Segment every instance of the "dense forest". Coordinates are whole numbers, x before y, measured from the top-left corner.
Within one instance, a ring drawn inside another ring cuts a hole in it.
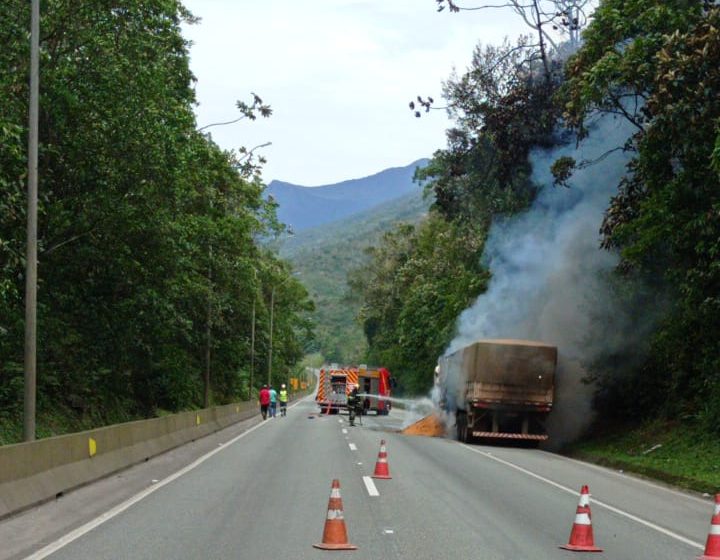
[[[437,151],[430,165],[420,173],[433,202],[429,217],[418,225],[397,227],[373,249],[371,262],[354,273],[351,286],[363,302],[360,318],[369,343],[369,360],[389,366],[407,392],[422,393],[431,386],[434,363],[456,337],[459,315],[487,290],[498,273],[485,253],[489,238],[502,224],[525,215],[543,192],[572,199],[575,175],[621,153],[618,176],[600,176],[610,189],[595,229],[595,249],[614,261],[613,269],[601,278],[585,279],[604,285],[607,308],[622,308],[631,320],[628,332],[643,339],[633,345],[603,347],[583,364],[588,379],[595,382],[597,407],[627,422],[655,418],[688,422],[717,434],[720,411],[720,87],[720,9],[716,2],[681,0],[602,0],[591,15],[591,2],[507,2],[528,24],[528,36],[498,46],[478,45],[468,70],[451,76],[444,86],[445,107],[421,95],[409,105],[418,117],[431,118],[434,108],[446,110],[455,123],[447,132],[447,146]],[[630,133],[593,159],[574,158],[573,150],[592,138],[598,117],[622,123]],[[469,17],[484,4],[436,0],[443,17]],[[535,154],[566,148],[551,164],[551,184],[538,183]],[[594,324],[595,330],[616,337],[605,324]]]
[[[312,332],[306,316],[313,303],[292,270],[264,243],[281,232],[273,203],[263,200],[258,168],[262,162],[249,147],[224,152],[195,124],[193,77],[189,68],[188,46],[180,28],[194,19],[178,0],[130,0],[120,3],[49,0],[42,5],[40,74],[38,382],[39,435],[50,432],[58,415],[96,424],[250,397],[250,382],[255,388],[267,379],[271,350],[273,382],[279,383],[304,353]],[[25,246],[30,2],[10,0],[0,3],[0,175],[0,418],[5,439],[18,435],[11,430],[22,416]],[[271,108],[255,95],[228,111],[239,111],[246,123],[271,114]]]
[[[367,348],[364,334],[356,318],[361,302],[349,289],[347,282],[350,272],[369,261],[366,250],[378,242],[383,233],[392,229],[398,222],[417,223],[426,212],[429,204],[419,189],[414,193],[403,196],[370,210],[354,214],[351,220],[344,220],[299,232],[284,241],[280,254],[291,262],[315,303],[315,309],[311,316],[314,323],[314,339],[311,346],[323,355],[327,363],[365,363]]]
[[[434,110],[447,111],[453,122],[445,145],[417,175],[432,205],[428,215],[387,232],[348,278],[352,296],[367,343],[365,361],[390,367],[406,394],[428,390],[437,358],[457,340],[460,318],[489,292],[502,273],[490,254],[506,225],[529,214],[549,195],[577,199],[580,175],[614,164],[618,173],[595,174],[610,192],[598,214],[594,249],[614,265],[581,279],[603,296],[600,303],[631,318],[627,330],[616,330],[608,317],[578,306],[598,344],[581,365],[596,389],[596,406],[626,421],[661,418],[686,422],[717,433],[720,408],[720,21],[720,6],[710,0],[546,0],[527,2],[506,2],[528,25],[528,35],[499,45],[477,45],[467,70],[453,73],[443,87],[443,103],[421,95],[410,102],[410,117],[432,118]],[[345,341],[330,323],[349,320],[347,313],[331,317],[315,343],[309,317],[313,304],[299,277],[268,243],[283,233],[274,202],[263,199],[262,161],[251,147],[226,152],[194,121],[194,82],[181,26],[195,21],[179,0],[130,0],[111,6],[97,0],[43,1],[41,43],[38,360],[39,434],[247,398],[267,377],[271,359],[274,383],[284,380],[303,355],[321,348],[330,357],[343,358]],[[22,412],[29,49],[30,4],[9,0],[0,5],[0,239],[0,443],[17,440]],[[620,122],[629,132],[622,139],[604,138],[606,150],[587,160],[580,149],[603,135],[598,118]],[[470,17],[490,4],[436,0],[437,17]],[[272,110],[255,94],[234,106],[246,127]],[[341,242],[324,260],[361,262]],[[633,343],[604,345],[601,341],[626,337]],[[352,337],[353,360],[365,344]],[[549,153],[554,158],[546,171],[539,166]],[[58,418],[74,419],[72,426],[56,426]]]

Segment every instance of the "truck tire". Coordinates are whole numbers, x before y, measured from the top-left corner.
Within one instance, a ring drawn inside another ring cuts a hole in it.
[[[469,433],[467,423],[467,414],[462,411],[458,411],[456,415],[457,440],[468,444],[470,440]]]

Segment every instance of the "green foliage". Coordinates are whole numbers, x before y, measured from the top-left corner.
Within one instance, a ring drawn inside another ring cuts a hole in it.
[[[585,442],[573,446],[568,451],[573,455],[614,468],[638,473],[679,486],[701,492],[714,492],[720,484],[720,468],[717,461],[720,451],[718,439],[698,426],[689,426],[685,424],[663,422],[657,420],[629,428],[625,426],[617,432],[599,434]]]
[[[426,194],[434,200],[430,215],[416,227],[404,224],[384,236],[378,247],[370,250],[371,261],[351,275],[350,285],[363,302],[360,317],[368,343],[368,361],[389,367],[406,392],[418,394],[427,391],[432,383],[434,367],[454,336],[457,318],[487,286],[490,273],[481,263],[486,235],[495,217],[524,210],[536,195],[536,187],[531,183],[528,156],[532,148],[552,146],[555,140],[554,128],[558,114],[554,101],[555,79],[537,57],[537,49],[523,38],[513,47],[507,41],[499,47],[477,47],[471,66],[463,76],[453,76],[445,86],[445,97],[455,126],[448,131],[448,148],[435,153],[429,165],[417,172],[416,178],[425,182]]]
[[[568,181],[576,167],[577,163],[574,158],[568,156],[564,156],[557,159],[551,166],[551,171],[556,185],[568,186]]]
[[[225,152],[197,131],[192,108],[195,101],[186,43],[180,25],[194,21],[178,0],[130,0],[111,7],[100,1],[70,2],[51,0],[43,4],[41,46],[38,371],[40,409],[69,406],[101,419],[105,410],[127,410],[130,415],[153,414],[157,408],[172,410],[203,405],[203,378],[209,351],[212,400],[220,403],[247,394],[253,301],[257,309],[256,367],[268,357],[271,286],[275,286],[273,361],[279,372],[299,359],[309,326],[303,316],[311,306],[306,293],[285,264],[255,241],[280,230],[271,204],[265,203],[250,154]],[[22,377],[25,198],[25,163],[29,3],[11,0],[0,7],[0,98],[0,330],[0,410],[11,411],[19,406],[18,389]],[[238,108],[269,115],[269,108],[256,98],[256,103]]]
[[[426,188],[434,194],[436,207],[447,219],[480,220],[487,226],[495,215],[515,212],[526,207],[535,195],[535,189],[529,180],[530,168],[527,157],[532,148],[552,146],[555,141],[555,126],[558,114],[553,97],[557,87],[554,79],[550,79],[538,65],[534,48],[522,37],[514,47],[507,42],[499,47],[488,46],[475,48],[471,66],[464,75],[451,77],[445,86],[445,95],[455,126],[447,131],[448,148],[437,151],[430,165],[418,173],[419,178],[428,180]]]
[[[448,133],[448,148],[438,151],[428,167],[417,174],[435,200],[430,217],[416,227],[402,226],[390,233],[370,253],[373,260],[354,275],[352,286],[363,302],[361,315],[372,361],[390,366],[408,391],[420,391],[428,387],[434,362],[449,340],[456,317],[484,288],[490,273],[479,265],[485,236],[495,217],[524,210],[535,195],[527,156],[532,148],[552,146],[559,116],[583,138],[587,115],[601,111],[632,122],[636,132],[628,142],[616,147],[634,155],[606,212],[601,231],[603,248],[620,253],[621,264],[611,281],[621,302],[638,311],[638,341],[630,355],[601,355],[589,370],[599,389],[597,405],[626,421],[662,417],[689,422],[711,434],[718,434],[720,410],[720,296],[720,31],[720,11],[715,2],[695,0],[603,0],[593,17],[580,50],[566,63],[564,83],[560,84],[554,72],[541,71],[532,46],[523,43],[476,49],[471,68],[464,75],[451,77],[444,90],[449,112],[455,123]],[[574,168],[593,164],[564,157],[552,167],[557,184],[566,184]],[[423,108],[433,102],[417,99]]]
[[[360,316],[369,347],[368,361],[388,367],[400,381],[402,390],[414,395],[426,391],[431,385],[434,366],[453,336],[456,318],[486,286],[489,273],[479,264],[484,240],[478,232],[445,220],[436,213],[432,214],[417,226],[402,225],[385,235],[379,247],[370,249],[371,261],[352,275],[350,286],[364,301]]]
[[[640,128],[648,117],[642,102],[650,89],[655,75],[656,55],[662,47],[667,36],[677,31],[682,32],[687,30],[703,16],[703,5],[708,2],[693,0],[631,0],[604,0],[594,14],[592,22],[583,34],[584,45],[566,65],[567,81],[564,88],[565,115],[569,122],[581,126],[584,116],[594,108],[618,114],[630,119]]]
[[[648,359],[622,381],[630,388],[648,387],[648,406],[642,409],[645,416],[661,414],[671,418],[701,421],[717,434],[719,409],[717,372],[720,365],[720,323],[716,320],[720,311],[720,180],[717,167],[718,120],[720,116],[720,10],[707,2],[665,2],[645,1],[621,2],[609,0],[602,4],[586,35],[586,43],[570,63],[565,97],[569,120],[581,127],[585,112],[597,109],[616,113],[634,123],[638,130],[630,145],[637,155],[628,166],[630,173],[611,202],[602,227],[605,247],[618,248],[623,258],[622,267],[665,282],[672,302],[656,329]],[[619,398],[623,391],[618,385],[615,391],[624,414],[632,414],[632,405]]]
[[[365,249],[378,242],[382,235],[398,222],[416,223],[426,211],[429,203],[423,200],[419,188],[417,193],[411,194],[377,208],[359,213],[350,219],[299,232],[284,242],[281,254],[290,261],[309,291],[315,303],[315,310],[311,315],[315,328],[315,340],[306,350],[320,352],[328,362],[347,363],[363,363],[366,359],[367,345],[360,325],[356,318],[362,303],[349,291],[347,283],[354,270],[370,262]]]

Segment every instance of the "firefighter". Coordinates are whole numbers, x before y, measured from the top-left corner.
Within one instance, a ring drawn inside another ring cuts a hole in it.
[[[358,385],[353,385],[350,393],[347,398],[347,404],[349,415],[349,422],[350,426],[354,426],[355,416],[362,414],[362,409],[363,403],[362,399],[358,395]]]

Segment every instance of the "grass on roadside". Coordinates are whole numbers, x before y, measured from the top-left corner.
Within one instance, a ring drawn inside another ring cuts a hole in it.
[[[656,421],[636,428],[618,428],[595,436],[573,445],[566,452],[572,456],[610,467],[636,473],[684,488],[710,494],[720,492],[720,440],[712,435],[704,433],[696,426]]]

